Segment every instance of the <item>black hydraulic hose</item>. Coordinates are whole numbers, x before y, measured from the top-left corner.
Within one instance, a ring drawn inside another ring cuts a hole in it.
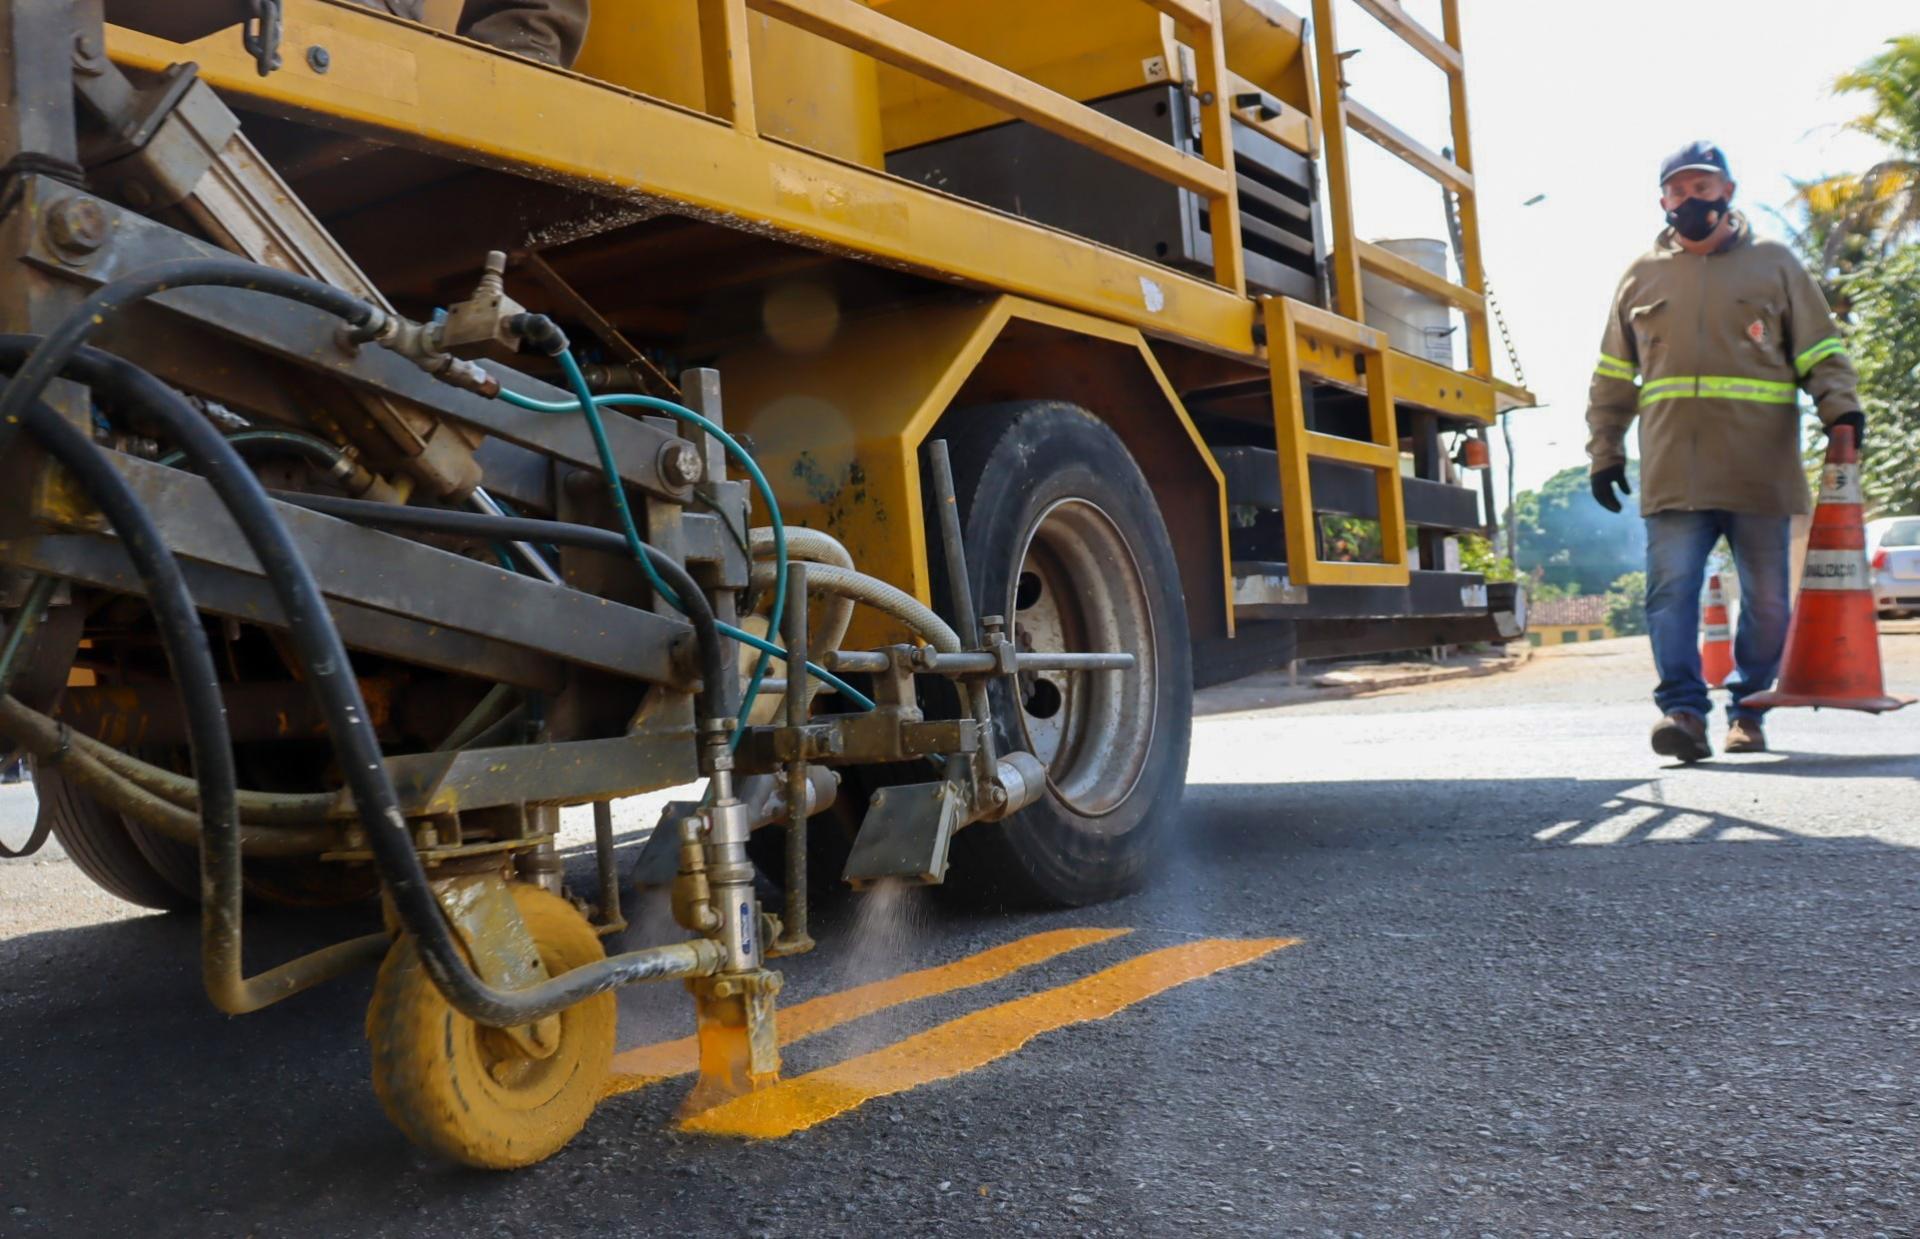
[[[454,1007],[480,1023],[501,1027],[530,1023],[630,981],[711,971],[723,959],[715,943],[699,942],[635,952],[580,968],[519,992],[491,988],[475,973],[454,938],[416,852],[345,649],[312,575],[258,480],[223,436],[171,388],[144,370],[104,352],[82,349],[86,335],[133,297],[195,282],[277,291],[290,281],[298,300],[334,309],[358,325],[367,321],[346,311],[370,306],[317,282],[235,262],[205,259],[204,267],[175,262],[99,289],[32,351],[19,376],[0,395],[0,424],[10,408],[21,407],[26,374],[38,374],[32,394],[58,373],[79,379],[163,424],[225,504],[256,557],[284,613],[294,651],[328,723],[330,740],[361,819],[371,856],[403,928],[415,938],[426,971]],[[223,804],[203,798],[203,875],[232,872],[235,898],[219,905],[235,918],[232,940],[237,943],[239,842],[231,753],[224,745]],[[190,712],[221,709],[216,694],[210,708],[203,699],[186,701]],[[248,271],[278,278],[242,279]]]
[[[300,432],[274,428],[258,428],[238,431],[225,436],[228,442],[237,448],[272,447],[288,448],[327,469],[341,468],[344,463],[350,466],[350,461],[341,449],[317,437]],[[156,463],[172,466],[184,461],[185,453],[177,450],[159,458]]]
[[[216,1004],[229,1012],[248,1011],[334,976],[363,961],[372,952],[370,943],[343,944],[248,980],[242,980],[240,953],[241,836],[237,810],[237,774],[211,646],[177,561],[140,501],[90,438],[37,399],[26,404],[21,422],[75,480],[107,517],[144,584],[185,709],[194,773],[200,784],[202,881],[203,979]],[[0,399],[14,394],[19,384],[11,382]]]
[[[97,327],[129,305],[175,287],[214,286],[253,290],[297,301],[331,313],[362,330],[376,328],[387,312],[345,291],[313,279],[239,259],[207,258],[174,260],[157,264],[98,288],[39,342],[0,398],[0,453],[4,452],[22,422],[26,409],[39,398],[46,385],[64,372],[69,362]]]
[[[42,715],[9,696],[0,698],[0,733],[5,733],[43,763],[57,769],[107,807],[188,846],[198,845],[202,832],[201,820],[189,806],[178,804],[159,791],[142,786],[110,766],[84,738],[55,719]],[[248,857],[313,857],[338,846],[338,832],[323,823],[258,827],[243,821],[241,831],[242,853]]]
[[[600,551],[626,558],[631,554],[623,533],[587,525],[321,496],[296,492],[273,492],[274,497],[293,505],[358,523],[491,540],[542,542]],[[704,696],[715,694],[726,681],[727,665],[725,650],[709,600],[686,568],[660,549],[642,543],[654,565],[685,604],[687,617],[694,627],[700,648]],[[713,717],[716,709],[710,704],[702,709],[701,717]]]

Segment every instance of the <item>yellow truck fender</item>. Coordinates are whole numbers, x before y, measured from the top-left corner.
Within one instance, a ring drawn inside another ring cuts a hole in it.
[[[1232,635],[1231,584],[1224,477],[1139,331],[1128,326],[1008,295],[901,308],[839,321],[829,301],[720,358],[726,423],[750,436],[789,523],[825,530],[841,540],[864,570],[945,611],[945,601],[931,599],[928,528],[923,507],[920,449],[946,418],[963,417],[967,408],[1015,400],[1046,399],[1076,403],[1109,424],[1138,462],[1159,503],[1180,567],[1193,637]],[[849,649],[907,640],[904,629],[880,614],[862,610],[847,638]]]

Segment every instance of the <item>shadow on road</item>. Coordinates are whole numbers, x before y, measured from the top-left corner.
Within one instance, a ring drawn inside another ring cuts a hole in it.
[[[359,975],[238,1020],[212,1013],[199,990],[196,919],[156,916],[26,935],[0,945],[0,1020],[8,1028],[0,1139],[11,1153],[0,1184],[0,1208],[24,1208],[16,1234],[121,1231],[134,1219],[156,1219],[146,1233],[405,1233],[428,1215],[447,1234],[485,1225],[490,1202],[531,1193],[573,1194],[585,1174],[617,1198],[642,1190],[650,1159],[686,1142],[666,1127],[667,1098],[607,1107],[578,1144],[549,1164],[513,1177],[466,1172],[419,1155],[387,1124],[369,1087],[361,1024],[372,977]],[[1192,786],[1163,863],[1144,893],[1088,912],[999,916],[931,898],[916,905],[913,967],[958,954],[957,940],[1022,934],[1050,924],[1120,924],[1179,934],[1301,933],[1309,942],[1381,936],[1415,940],[1447,932],[1464,910],[1600,877],[1515,866],[1523,854],[1580,850],[1619,867],[1618,886],[1738,880],[1767,849],[1619,847],[1661,841],[1793,841],[1801,835],[1750,819],[1664,803],[1646,794],[1647,780],[1548,778],[1297,782]],[[365,913],[249,919],[249,966],[256,969],[364,929]],[[862,921],[858,899],[825,911],[818,929],[828,963],[800,960],[794,968],[824,968],[851,951]],[[1413,889],[1433,904],[1417,932],[1393,933],[1386,926]],[[1898,758],[1820,759],[1851,773],[1905,773]],[[1872,836],[1820,839],[1833,850],[1903,851]],[[1302,979],[1296,998],[1351,980],[1337,972]],[[1333,969],[1304,950],[1288,969]],[[750,1155],[727,1146],[708,1150],[720,1163]],[[1546,939],[1510,943],[1524,954]],[[638,1001],[672,1003],[678,992]]]
[[[1766,754],[1750,757],[1722,758],[1700,763],[1693,768],[1707,773],[1794,776],[1811,779],[1871,777],[1920,779],[1920,756],[1900,754],[1834,754],[1775,749]]]
[[[1769,840],[1848,844],[1906,852],[1910,846],[1876,835],[1879,824],[1862,821],[1856,833],[1798,829],[1728,811],[1657,779],[1526,779],[1292,782],[1284,784],[1219,784],[1190,786],[1185,813],[1189,830],[1211,837],[1216,847],[1230,835],[1235,855],[1281,864],[1289,854],[1320,849],[1375,849],[1433,844],[1505,843],[1545,846],[1678,842],[1751,842]],[[1695,766],[1694,771],[1832,777],[1914,777],[1914,760],[1895,756],[1808,756],[1774,753],[1771,758]]]

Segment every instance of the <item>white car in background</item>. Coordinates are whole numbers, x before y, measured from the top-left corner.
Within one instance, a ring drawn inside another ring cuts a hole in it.
[[[1920,515],[1872,520],[1866,524],[1866,548],[1871,567],[1876,608],[1880,615],[1891,617],[1920,612]]]

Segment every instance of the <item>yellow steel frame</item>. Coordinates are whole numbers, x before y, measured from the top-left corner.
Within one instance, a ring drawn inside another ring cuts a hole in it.
[[[1404,10],[1399,0],[1356,0],[1359,6],[1440,69],[1448,81],[1453,158],[1434,152],[1347,94],[1332,0],[1314,0],[1316,51],[1323,111],[1322,124],[1334,249],[1332,267],[1336,306],[1343,317],[1363,319],[1362,270],[1451,303],[1462,311],[1469,328],[1469,373],[1487,389],[1486,417],[1491,418],[1494,401],[1484,270],[1481,254],[1457,0],[1442,0],[1443,34],[1433,33]],[[1354,232],[1347,137],[1350,130],[1361,134],[1458,195],[1461,220],[1463,284],[1454,284],[1370,243],[1359,241]]]
[[[758,132],[754,101],[746,6],[743,0],[698,0],[703,74],[707,107],[716,118],[729,122],[736,130],[752,136]]]
[[[1212,211],[1216,283],[1241,295],[1246,289],[1231,145],[1230,104],[1223,37],[1214,0],[1144,0],[1150,7],[1171,18],[1198,46],[1196,62],[1205,159],[1190,156],[1100,112],[852,0],[744,0],[747,7],[917,75],[1093,149],[1140,171],[1205,196]]]
[[[792,238],[1067,308],[1210,350],[1258,360],[1254,303],[1226,287],[874,171],[772,140],[756,132],[745,19],[750,0],[701,0],[710,116],[539,64],[339,0],[286,0],[283,37],[289,46],[326,46],[332,55],[325,76],[297,57],[265,79],[229,31],[188,47],[110,26],[109,52],[122,65],[154,71],[191,58],[209,83],[261,110],[605,193],[672,203],[691,212],[747,221]],[[1404,261],[1354,242],[1344,165],[1345,124],[1324,124],[1325,134],[1287,129],[1294,144],[1342,146],[1328,152],[1339,309],[1359,319],[1358,273],[1340,265],[1354,255],[1431,293],[1435,277],[1410,274]],[[1521,390],[1400,355],[1394,399],[1457,417],[1490,422],[1498,408],[1531,401]],[[1346,356],[1307,349],[1300,359],[1307,373],[1360,389],[1366,382]],[[1154,1],[1154,9],[1181,18],[1217,11],[1213,0]],[[1463,201],[1470,273],[1479,265],[1471,200]],[[1450,287],[1446,295],[1472,314],[1481,305],[1476,290]],[[1224,129],[1231,90],[1217,91],[1208,115]],[[1336,71],[1331,89],[1321,81],[1317,110],[1332,120],[1326,98],[1340,99]],[[1225,73],[1217,57],[1201,57],[1200,74]],[[1215,168],[1224,169],[1225,142],[1209,143]],[[1455,108],[1456,146],[1462,145],[1463,109]],[[1331,63],[1322,26],[1321,69]],[[971,62],[948,57],[946,69]]]
[[[1004,294],[946,355],[940,375],[908,374],[893,388],[883,377],[922,330],[939,340],[938,311],[917,311],[900,323],[901,347],[859,356],[864,378],[912,413],[861,413],[869,484],[902,519],[893,531],[855,530],[864,561],[925,597],[927,582],[914,447],[998,326],[1020,316],[1134,346],[1218,484],[1220,475],[1144,342],[1146,335],[1270,363],[1291,537],[1301,583],[1405,583],[1407,568],[1391,414],[1397,401],[1484,423],[1530,396],[1491,377],[1456,0],[1443,0],[1445,36],[1425,31],[1390,0],[1360,2],[1448,74],[1456,158],[1446,161],[1345,98],[1330,0],[1315,0],[1318,81],[1304,81],[1318,114],[1283,130],[1293,145],[1324,150],[1330,187],[1336,315],[1294,301],[1267,305],[1268,348],[1255,341],[1256,304],[1246,297],[1231,144],[1232,96],[1243,80],[1228,70],[1221,0],[1122,0],[1160,13],[1194,51],[1194,90],[1201,103],[1202,159],[1149,139],[1075,100],[852,0],[698,0],[706,112],[692,111],[338,0],[286,0],[283,37],[288,46],[327,46],[331,56],[324,76],[300,56],[263,79],[230,31],[189,48],[110,26],[109,53],[122,65],[153,71],[192,58],[210,84],[262,111],[610,195],[657,203]],[[1086,145],[1211,201],[1216,268],[1212,282],[765,135],[756,124],[748,13],[779,19]],[[1347,166],[1348,131],[1369,135],[1460,192],[1466,283],[1456,286],[1354,236]],[[1399,562],[1380,565],[1331,564],[1312,559],[1313,517],[1305,462],[1315,455],[1362,464],[1382,475],[1383,540]],[[1473,333],[1473,373],[1459,373],[1385,348],[1380,335],[1362,326],[1362,269],[1448,300],[1465,312]],[[1371,445],[1306,432],[1297,396],[1302,373],[1367,392],[1376,423]],[[731,373],[733,392],[756,379]],[[1221,548],[1225,559],[1225,504],[1221,488]],[[789,376],[791,358],[767,373]]]
[[[121,28],[109,28],[109,51],[118,64],[153,71],[192,59],[212,86],[261,110],[372,136],[384,142],[584,187],[600,193],[669,203],[689,212],[751,223],[797,241],[1067,307],[1216,351],[1254,357],[1255,306],[1245,296],[1213,283],[869,169],[780,143],[741,127],[739,113],[725,122],[363,8],[327,0],[286,0],[282,39],[291,47],[322,45],[331,51],[328,73],[318,74],[299,56],[264,79],[230,31],[187,47]],[[744,53],[732,61],[751,72]]]
[[[1271,357],[1273,411],[1290,578],[1302,585],[1406,586],[1410,578],[1397,426],[1390,371],[1402,358],[1387,348],[1385,334],[1288,297],[1263,302]],[[1310,462],[1318,458],[1368,468],[1375,475],[1383,562],[1373,563],[1329,561],[1319,557],[1317,516],[1311,494]],[[1303,329],[1342,345],[1365,362],[1371,438],[1356,440],[1309,430],[1300,382],[1300,336]]]
[[[980,54],[989,49],[992,62],[1076,100],[1098,100],[1156,80],[1175,81],[1184,63],[1175,22],[1146,5],[1096,0],[866,0],[871,6],[933,37]],[[1303,47],[1306,23],[1270,0],[1222,0],[1224,46],[1235,119],[1304,154],[1313,154],[1313,100]],[[1006,119],[1002,109],[933,84],[914,74],[882,66],[879,76],[886,148],[899,150],[1000,124]],[[1256,91],[1284,104],[1277,116],[1241,105],[1239,97]]]
[[[1232,582],[1226,555],[1228,518],[1224,476],[1144,339],[1135,329],[1022,298],[1004,296],[899,314],[877,314],[843,323],[831,347],[800,356],[761,344],[718,359],[727,377],[727,423],[750,435],[789,521],[832,532],[864,568],[931,604],[932,596],[918,452],[937,421],[948,411],[956,395],[1011,324],[1031,322],[1113,344],[1137,354],[1148,381],[1189,444],[1196,477],[1209,479],[1221,553],[1217,585],[1231,624]],[[905,631],[881,615],[861,612],[849,638],[854,648],[906,639]],[[1182,565],[1206,589],[1204,568]]]

